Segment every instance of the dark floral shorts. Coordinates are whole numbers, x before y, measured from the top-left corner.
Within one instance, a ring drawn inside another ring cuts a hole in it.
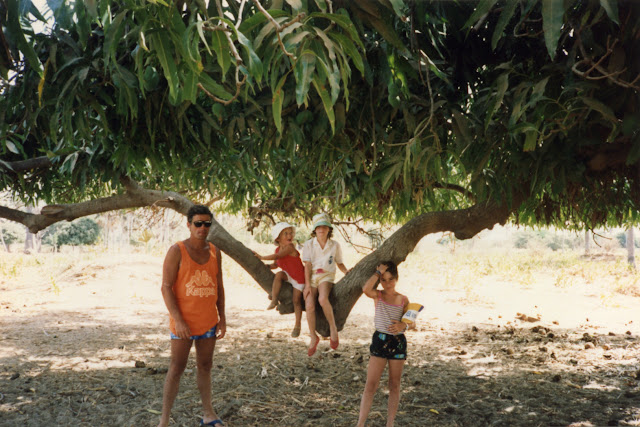
[[[370,346],[370,355],[386,359],[402,360],[406,359],[407,342],[404,334],[393,335],[376,331],[373,335],[372,342]]]

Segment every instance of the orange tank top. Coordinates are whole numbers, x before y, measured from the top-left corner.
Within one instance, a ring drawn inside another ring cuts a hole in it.
[[[218,323],[218,312],[217,308],[218,290],[217,282],[218,266],[215,246],[210,243],[210,256],[208,261],[202,265],[195,262],[190,256],[183,242],[178,242],[181,255],[181,259],[176,281],[173,287],[179,309],[190,330],[192,335],[202,335]],[[170,331],[175,334],[175,321],[170,315]]]

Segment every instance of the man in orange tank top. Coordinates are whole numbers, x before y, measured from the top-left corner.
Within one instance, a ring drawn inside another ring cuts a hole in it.
[[[170,418],[170,412],[178,392],[180,379],[186,366],[192,344],[195,340],[197,372],[197,384],[202,401],[203,413],[201,425],[223,425],[213,408],[211,400],[211,377],[212,359],[216,340],[223,338],[226,332],[225,303],[220,250],[206,240],[213,218],[211,211],[204,205],[195,205],[187,212],[187,224],[190,234],[189,238],[172,246],[166,255],[163,267],[162,295],[170,315],[171,345],[171,359],[163,390],[163,408],[159,426],[168,426]]]

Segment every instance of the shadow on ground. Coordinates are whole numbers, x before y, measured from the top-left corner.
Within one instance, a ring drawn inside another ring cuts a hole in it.
[[[580,331],[527,326],[523,328],[490,326],[480,328],[469,325],[434,326],[426,324],[409,334],[410,356],[403,376],[401,405],[396,424],[406,426],[437,426],[640,425],[640,398],[638,360],[640,349],[639,338],[631,335],[591,334]],[[135,322],[101,318],[99,314],[51,311],[43,315],[15,317],[12,325],[4,325],[0,363],[0,424],[10,426],[72,425],[77,426],[156,425],[161,407],[162,386],[169,358],[165,322],[153,313],[141,312]],[[229,311],[229,335],[218,343],[214,360],[213,386],[215,408],[229,426],[353,426],[357,420],[360,398],[365,383],[372,318],[354,313],[343,330],[338,351],[328,350],[328,341],[321,342],[317,356],[306,357],[306,337],[290,338],[291,316],[274,321],[273,316],[262,311]],[[189,364],[173,414],[174,425],[195,426],[199,420],[200,408],[193,361]],[[386,390],[382,386],[375,399],[368,426],[384,426],[386,416]]]

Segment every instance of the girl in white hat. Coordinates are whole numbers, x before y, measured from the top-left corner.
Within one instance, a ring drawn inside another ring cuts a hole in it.
[[[339,243],[331,239],[333,226],[327,214],[322,213],[314,216],[312,238],[305,243],[303,249],[303,257],[305,276],[305,282],[304,295],[307,318],[311,339],[308,349],[308,356],[312,356],[316,351],[320,340],[316,333],[316,323],[315,308],[317,299],[330,326],[330,347],[335,350],[339,344],[339,338],[332,306],[329,300],[329,295],[335,280],[336,266],[345,274],[349,271],[342,261],[342,252]]]
[[[287,222],[280,222],[273,227],[271,232],[274,243],[278,246],[273,255],[262,256],[254,252],[257,257],[261,260],[270,260],[274,261],[270,266],[271,269],[281,268],[282,271],[276,273],[273,282],[271,295],[268,297],[272,300],[267,309],[272,309],[276,307],[278,303],[278,297],[283,281],[291,283],[293,290],[293,302],[295,317],[295,325],[291,335],[293,337],[297,337],[300,335],[302,310],[302,292],[305,286],[305,281],[304,268],[300,258],[300,254],[297,250],[294,243],[295,231],[295,227]]]

